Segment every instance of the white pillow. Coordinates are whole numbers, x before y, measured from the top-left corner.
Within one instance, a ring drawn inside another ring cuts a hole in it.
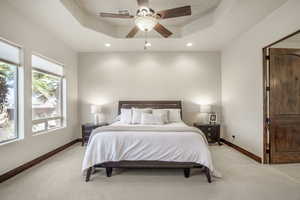
[[[150,125],[160,125],[164,124],[163,118],[163,114],[154,114],[146,113],[142,113],[141,118],[141,124]]]
[[[113,119],[112,122],[113,123],[121,120],[121,115],[119,115]]]
[[[130,124],[132,120],[132,110],[130,109],[121,109],[120,120],[121,122],[126,124]]]
[[[152,109],[152,113],[155,115],[162,115],[163,121],[165,123],[169,123],[169,110],[161,109]]]
[[[164,109],[169,111],[169,122],[178,122],[182,121],[181,116],[181,110],[179,109]]]
[[[139,124],[141,123],[141,119],[142,113],[150,113],[153,111],[149,108],[142,109],[136,108],[132,108],[132,118],[131,123],[134,124]]]

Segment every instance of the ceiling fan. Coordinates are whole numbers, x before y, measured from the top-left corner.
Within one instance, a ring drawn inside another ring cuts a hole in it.
[[[163,37],[167,38],[173,34],[173,33],[159,23],[159,20],[178,17],[187,16],[191,15],[191,6],[186,6],[165,10],[159,11],[157,12],[150,8],[149,5],[149,0],[137,0],[137,1],[139,8],[135,16],[129,14],[128,11],[122,12],[117,13],[119,14],[111,13],[105,13],[101,12],[100,15],[102,17],[113,18],[130,19],[134,18],[135,25],[127,35],[126,38],[131,38],[135,36],[139,30],[146,32],[148,32],[152,30],[153,29],[163,36]]]

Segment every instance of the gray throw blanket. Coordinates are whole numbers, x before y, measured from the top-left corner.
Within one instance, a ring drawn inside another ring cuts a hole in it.
[[[158,126],[160,127],[150,126],[103,126],[93,130],[88,143],[89,145],[91,138],[95,135],[104,132],[120,132],[124,131],[141,132],[194,132],[200,134],[203,138],[205,141],[207,145],[208,143],[206,137],[203,133],[202,131],[197,128],[189,126],[185,127],[164,127]]]

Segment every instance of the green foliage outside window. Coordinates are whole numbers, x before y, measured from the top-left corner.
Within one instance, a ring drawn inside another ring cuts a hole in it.
[[[54,99],[56,102],[57,100],[58,90],[60,82],[60,78],[43,73],[37,71],[33,71],[32,84],[32,89],[35,97],[39,99],[40,101],[44,103],[52,99]]]
[[[8,102],[7,103],[8,91],[9,93],[8,89],[14,87],[13,84],[9,84],[13,81],[14,81],[14,72],[12,69],[12,67],[7,64],[3,63],[0,63],[0,113],[2,113],[6,111],[6,106]]]

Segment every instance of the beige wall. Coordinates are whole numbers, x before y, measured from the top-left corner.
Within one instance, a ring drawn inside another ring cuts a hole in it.
[[[89,113],[89,104],[104,104],[105,112],[105,118],[109,121],[117,115],[117,102],[120,100],[183,100],[183,119],[190,124],[198,120],[199,103],[211,103],[216,105],[215,110],[218,111],[220,103],[220,86],[220,54],[216,52],[178,53],[147,53],[81,53],[79,56],[79,90],[81,118],[81,122],[86,122],[91,120],[91,116]]]
[[[24,61],[23,72],[24,70],[24,83],[20,91],[24,91],[24,94],[20,93],[20,95],[24,97],[23,105],[24,111],[21,115],[21,121],[23,121],[24,127],[20,127],[21,131],[24,135],[24,139],[19,141],[0,145],[0,174],[17,167],[22,164],[31,160],[58,147],[71,141],[79,136],[79,130],[77,116],[77,54],[72,50],[47,32],[31,22],[8,5],[2,1],[0,3],[0,22],[1,26],[0,31],[0,36],[4,38],[20,45],[23,47]],[[31,52],[36,52],[65,64],[65,71],[67,82],[67,128],[51,132],[43,135],[33,136],[31,129]]]
[[[287,48],[296,49],[300,49],[300,39],[297,39],[300,37],[300,33],[298,33],[298,34],[290,38],[276,44],[271,47],[274,48]]]
[[[290,0],[259,23],[228,45],[222,52],[222,112],[224,121],[223,125],[225,138],[255,154],[262,156],[263,150],[263,99],[262,54],[262,48],[267,45],[283,37],[300,29],[300,0]],[[232,135],[236,135],[236,140],[232,140]]]

